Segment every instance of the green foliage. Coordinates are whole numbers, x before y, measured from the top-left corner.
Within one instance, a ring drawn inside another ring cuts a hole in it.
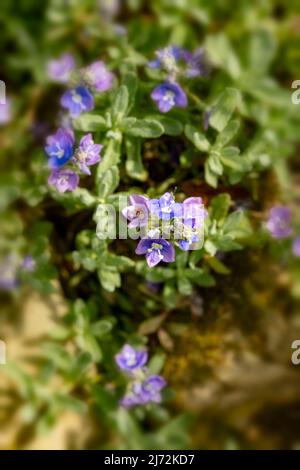
[[[229,253],[244,257],[243,249],[256,247],[267,242],[262,226],[269,200],[264,197],[266,178],[271,175],[277,182],[276,193],[292,199],[288,162],[299,139],[299,108],[291,104],[289,84],[297,74],[300,79],[299,56],[295,37],[291,40],[290,21],[297,18],[294,4],[282,4],[281,18],[273,13],[274,2],[220,2],[156,0],[152,2],[129,0],[122,3],[119,17],[103,12],[96,1],[38,2],[32,0],[16,2],[2,2],[0,16],[3,78],[12,107],[12,120],[0,129],[1,179],[0,183],[1,261],[11,255],[16,279],[15,299],[21,298],[28,285],[45,295],[63,291],[67,312],[43,342],[34,374],[10,363],[5,370],[16,383],[19,396],[15,406],[21,406],[24,423],[35,431],[47,431],[65,409],[93,416],[98,425],[99,447],[116,447],[130,449],[178,449],[190,446],[189,433],[191,418],[184,413],[175,416],[171,392],[167,390],[163,405],[153,404],[143,409],[125,410],[117,405],[125,387],[124,378],[115,366],[114,357],[124,343],[148,347],[151,357],[149,367],[152,374],[163,373],[182,331],[190,320],[196,298],[209,288],[213,299],[219,294],[219,285],[235,273]],[[72,193],[61,194],[47,186],[48,171],[42,149],[45,138],[61,121],[59,98],[65,88],[50,82],[46,72],[48,61],[67,51],[72,52],[78,64],[71,81],[82,66],[102,58],[115,76],[112,90],[95,95],[95,109],[71,121],[77,140],[90,131],[95,142],[103,145],[101,162],[92,169],[92,175],[82,177],[80,187]],[[135,253],[136,241],[116,238],[116,233],[107,233],[109,219],[104,204],[111,204],[117,211],[114,227],[119,230],[127,224],[120,215],[119,201],[135,193],[158,198],[164,191],[176,191],[180,202],[187,197],[202,197],[208,212],[204,229],[204,245],[200,250],[185,252],[176,247],[176,262],[151,268]],[[150,96],[153,88],[167,79],[165,72],[147,67],[156,50],[174,43],[192,51],[203,45],[210,74],[190,79],[180,72],[179,81],[188,98],[188,107],[180,109],[175,107],[167,114],[159,113]],[[292,259],[289,243],[280,251],[282,264],[291,267],[294,296],[300,296],[296,281],[299,276],[298,261]],[[26,272],[19,267],[27,254],[35,260],[35,270]],[[115,25],[126,18],[126,32],[121,33]]]

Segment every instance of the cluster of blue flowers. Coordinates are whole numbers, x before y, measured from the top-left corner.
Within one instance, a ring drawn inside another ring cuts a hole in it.
[[[139,228],[141,240],[139,242],[136,249],[136,254],[141,255],[145,255],[148,266],[152,267],[156,265],[161,261],[169,263],[175,261],[175,253],[174,244],[167,240],[172,239],[182,250],[186,251],[199,248],[197,244],[201,244],[204,220],[207,214],[203,206],[201,197],[191,197],[180,203],[175,202],[174,195],[168,191],[158,199],[150,199],[141,195],[131,195],[129,200],[131,204],[122,211],[123,216],[129,220],[128,228],[133,229]]]
[[[121,405],[128,408],[138,405],[144,405],[152,402],[157,403],[161,403],[161,391],[166,385],[164,378],[158,375],[150,375],[146,365],[148,359],[148,355],[146,351],[138,351],[126,343],[122,349],[115,357],[116,362],[119,368],[127,374],[130,380],[129,380],[126,393],[120,402]]]
[[[86,135],[80,141],[78,148],[74,151],[75,140],[73,131],[69,123],[68,126],[59,128],[56,133],[48,137],[46,144],[45,151],[48,157],[48,164],[51,169],[51,173],[48,180],[49,184],[56,187],[59,192],[74,191],[77,187],[79,183],[79,174],[91,174],[89,167],[99,162],[101,159],[100,153],[102,149],[102,145],[94,143],[91,133]],[[102,92],[111,88],[114,80],[114,75],[108,71],[105,65],[102,61],[97,61],[86,67],[81,69],[77,73],[75,67],[75,61],[72,55],[68,54],[63,54],[59,59],[50,61],[48,65],[48,74],[51,79],[64,84],[72,80],[72,82],[77,81],[77,85],[67,90],[62,96],[60,102],[62,106],[68,110],[71,118],[76,118],[83,112],[91,111],[94,107],[94,99],[93,92]],[[71,164],[71,167],[64,167],[67,163]]]
[[[99,162],[101,159],[100,153],[103,147],[102,145],[94,143],[92,136],[90,133],[81,138],[78,148],[74,151],[75,140],[73,131],[70,129],[59,128],[56,133],[48,137],[46,144],[45,151],[49,158],[48,162],[51,172],[48,181],[49,184],[56,187],[59,192],[74,191],[77,187],[79,183],[79,177],[78,172],[84,174],[91,174],[89,167]],[[65,167],[68,162],[72,167]]]
[[[169,112],[174,107],[186,108],[187,104],[187,97],[185,92],[177,81],[180,75],[188,78],[192,78],[205,75],[207,71],[204,58],[204,52],[203,48],[199,48],[193,53],[185,49],[175,46],[169,46],[167,47],[156,51],[156,59],[148,63],[150,68],[159,69],[167,73],[166,81],[155,88],[151,95],[152,99],[156,102],[159,110],[163,113]]]

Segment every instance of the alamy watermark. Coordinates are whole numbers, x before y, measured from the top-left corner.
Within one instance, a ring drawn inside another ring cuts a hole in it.
[[[291,85],[292,88],[296,90],[292,93],[291,99],[292,103],[296,105],[300,104],[300,80],[294,80]]]
[[[6,343],[4,341],[0,340],[0,365],[5,365],[6,363]]]
[[[6,86],[4,81],[0,80],[0,104],[6,104]]]
[[[97,228],[96,232],[99,239],[130,239],[135,240],[143,238],[156,239],[161,239],[177,241],[186,240],[192,241],[190,249],[199,249],[203,247],[204,239],[204,221],[206,213],[204,206],[201,204],[195,204],[192,208],[183,204],[181,213],[176,215],[172,214],[165,214],[161,217],[150,212],[146,204],[141,203],[130,206],[126,196],[119,196],[117,203],[113,204],[99,204],[95,216],[95,220],[97,224]]]
[[[294,351],[291,356],[291,360],[292,364],[297,365],[299,365],[300,363],[300,340],[298,339],[297,339],[292,342],[291,347]]]

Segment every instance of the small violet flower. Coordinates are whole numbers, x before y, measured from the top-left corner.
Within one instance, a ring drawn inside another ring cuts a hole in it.
[[[52,135],[47,138],[46,143],[45,151],[49,158],[48,162],[49,168],[56,169],[62,167],[65,163],[69,161],[73,154],[74,136],[72,130],[68,129],[59,128],[56,133]]]
[[[193,78],[199,76],[204,75],[207,73],[207,69],[205,63],[204,48],[199,48],[194,52],[192,53],[186,50],[185,49],[182,53],[182,57],[186,64],[185,76],[189,78]]]
[[[149,202],[149,206],[150,212],[160,218],[165,220],[169,220],[175,217],[182,217],[182,204],[175,202],[174,197],[172,193],[167,192],[163,196],[158,199],[151,199]]]
[[[122,215],[130,221],[128,225],[129,228],[133,228],[143,226],[147,224],[148,220],[148,214],[149,212],[148,207],[148,203],[149,199],[144,196],[136,194],[137,195],[131,195],[129,198],[130,205],[122,210]]]
[[[86,112],[91,111],[94,107],[94,98],[88,89],[82,86],[77,87],[66,91],[61,98],[60,102],[63,107],[68,109],[72,118],[78,117],[82,112]]]
[[[151,402],[157,403],[161,403],[161,390],[166,386],[166,382],[161,376],[157,375],[153,375],[148,377],[143,381],[136,381],[132,382],[129,392],[124,396],[120,403],[123,407],[128,408],[138,405],[144,405]]]
[[[89,86],[100,92],[106,91],[112,87],[114,76],[106,67],[103,61],[97,61],[81,70],[81,74],[83,79],[86,83]]]
[[[163,239],[141,239],[138,244],[136,248],[135,253],[139,255],[145,254],[147,263],[149,267],[153,267],[157,265],[161,261],[168,262],[166,263],[174,262],[175,258],[175,251],[173,245],[167,241]]]
[[[22,263],[21,264],[21,269],[29,273],[33,273],[35,271],[36,267],[36,262],[34,258],[30,255],[26,255],[23,259]]]
[[[172,45],[167,47],[160,49],[155,52],[156,59],[148,63],[149,67],[154,69],[161,68],[172,74],[176,74],[177,70],[177,61],[181,59],[183,50],[177,46]]]
[[[91,173],[89,167],[99,162],[101,159],[100,153],[103,147],[103,146],[99,144],[95,144],[93,140],[92,135],[90,133],[81,138],[80,143],[78,148],[75,152],[74,156],[72,160],[78,167],[82,173],[90,175]]]
[[[49,61],[47,68],[48,74],[50,78],[61,83],[65,83],[69,80],[71,71],[75,68],[75,62],[73,57],[70,53],[65,53],[59,59]]]
[[[125,344],[121,351],[115,356],[116,363],[120,369],[131,372],[135,370],[143,367],[146,363],[148,359],[148,355],[146,351],[139,351],[135,350],[131,345]]]
[[[266,224],[266,227],[270,233],[272,237],[277,239],[281,239],[289,237],[292,231],[290,224],[291,224],[291,213],[289,208],[284,206],[274,206],[270,211],[268,220]]]
[[[64,169],[53,169],[48,179],[49,185],[56,187],[59,192],[63,193],[67,191],[73,192],[77,187],[79,183],[79,177],[73,170],[66,168]]]
[[[180,85],[175,82],[169,81],[159,85],[155,88],[151,94],[151,98],[157,103],[159,111],[165,113],[171,110],[174,106],[177,107],[183,108],[187,106],[187,97]]]
[[[299,258],[300,256],[300,236],[299,236],[294,239],[292,247],[292,252],[295,257]]]

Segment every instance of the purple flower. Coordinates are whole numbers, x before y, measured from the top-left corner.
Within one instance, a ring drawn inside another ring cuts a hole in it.
[[[184,50],[182,53],[182,57],[185,62],[187,67],[185,72],[185,76],[189,78],[193,78],[199,76],[204,75],[207,73],[207,69],[204,61],[205,59],[204,53],[204,49],[202,48],[198,48],[194,53],[188,52],[190,51]]]
[[[157,58],[154,60],[149,62],[148,64],[150,68],[161,68],[172,74],[176,74],[177,70],[177,62],[182,56],[182,49],[177,46],[172,45],[158,50],[155,53]]]
[[[147,224],[148,220],[148,203],[149,199],[143,195],[133,194],[129,198],[130,205],[122,210],[122,215],[130,221],[128,225],[129,228],[133,228],[143,226]]]
[[[75,62],[73,57],[70,53],[65,53],[58,59],[49,61],[47,69],[49,77],[54,80],[60,82],[65,83],[69,80],[70,72],[75,68]]]
[[[127,408],[138,405],[144,405],[151,402],[157,403],[161,403],[161,390],[166,386],[166,382],[163,377],[157,375],[153,375],[148,377],[143,381],[138,380],[131,383],[130,391],[124,396],[120,403],[123,406]]]
[[[292,247],[292,252],[295,257],[300,257],[300,236],[299,236],[294,239]]]
[[[206,210],[203,205],[202,198],[200,197],[191,197],[184,200],[182,205],[183,209],[183,217],[184,221],[190,220],[190,219],[194,221],[195,222],[195,226],[199,227],[203,225],[204,220],[207,216],[208,215]]]
[[[50,168],[59,168],[63,166],[67,161],[69,161],[73,154],[74,136],[72,130],[59,128],[56,133],[48,137],[46,141],[47,144],[45,148],[45,152],[49,157],[48,164]]]
[[[78,117],[82,112],[86,112],[91,111],[94,107],[94,98],[88,89],[82,86],[77,87],[66,91],[61,98],[60,102],[63,107],[68,109],[72,118]]]
[[[53,169],[48,179],[49,185],[55,186],[60,193],[63,193],[67,191],[73,192],[76,189],[79,183],[79,176],[75,172],[70,169],[66,168],[67,169]]]
[[[175,217],[180,217],[182,214],[182,204],[175,202],[174,197],[172,193],[167,192],[162,196],[158,199],[151,199],[149,202],[149,206],[150,212],[160,218],[165,220],[169,220]]]
[[[92,173],[88,167],[98,163],[101,159],[100,153],[103,147],[102,145],[98,144],[94,144],[94,142],[91,133],[90,133],[81,138],[80,143],[78,148],[75,152],[74,156],[72,160],[78,167],[82,173],[90,175]]]
[[[113,83],[114,75],[107,69],[105,64],[101,61],[97,61],[81,70],[81,72],[83,79],[87,84],[89,86],[100,92],[105,91],[111,88]]]
[[[158,375],[153,375],[148,377],[145,381],[141,383],[136,382],[133,387],[135,394],[139,396],[144,403],[152,402],[161,403],[161,390],[166,386],[166,382],[164,378]]]
[[[289,237],[292,231],[290,226],[291,222],[291,213],[289,208],[284,206],[274,206],[270,211],[268,220],[266,224],[267,229],[271,234],[273,238],[280,239]]]
[[[115,360],[119,368],[123,370],[130,371],[134,371],[143,367],[146,363],[148,359],[148,355],[146,351],[139,351],[135,350],[131,345],[125,344],[120,352],[115,356]]]
[[[174,262],[175,258],[175,251],[173,245],[167,241],[163,239],[141,239],[136,248],[135,253],[139,255],[146,254],[146,260],[149,267],[153,267],[161,261],[168,262],[166,263]]]
[[[31,273],[35,271],[36,267],[36,262],[32,256],[30,255],[26,255],[23,260],[21,264],[21,269],[24,271]]]
[[[159,85],[155,88],[151,94],[151,98],[157,103],[160,112],[165,113],[175,106],[183,108],[187,106],[187,97],[185,93],[180,86],[180,85],[175,82],[166,82]]]
[[[11,119],[11,104],[9,100],[7,98],[5,103],[0,103],[0,125],[2,125],[8,123]]]

